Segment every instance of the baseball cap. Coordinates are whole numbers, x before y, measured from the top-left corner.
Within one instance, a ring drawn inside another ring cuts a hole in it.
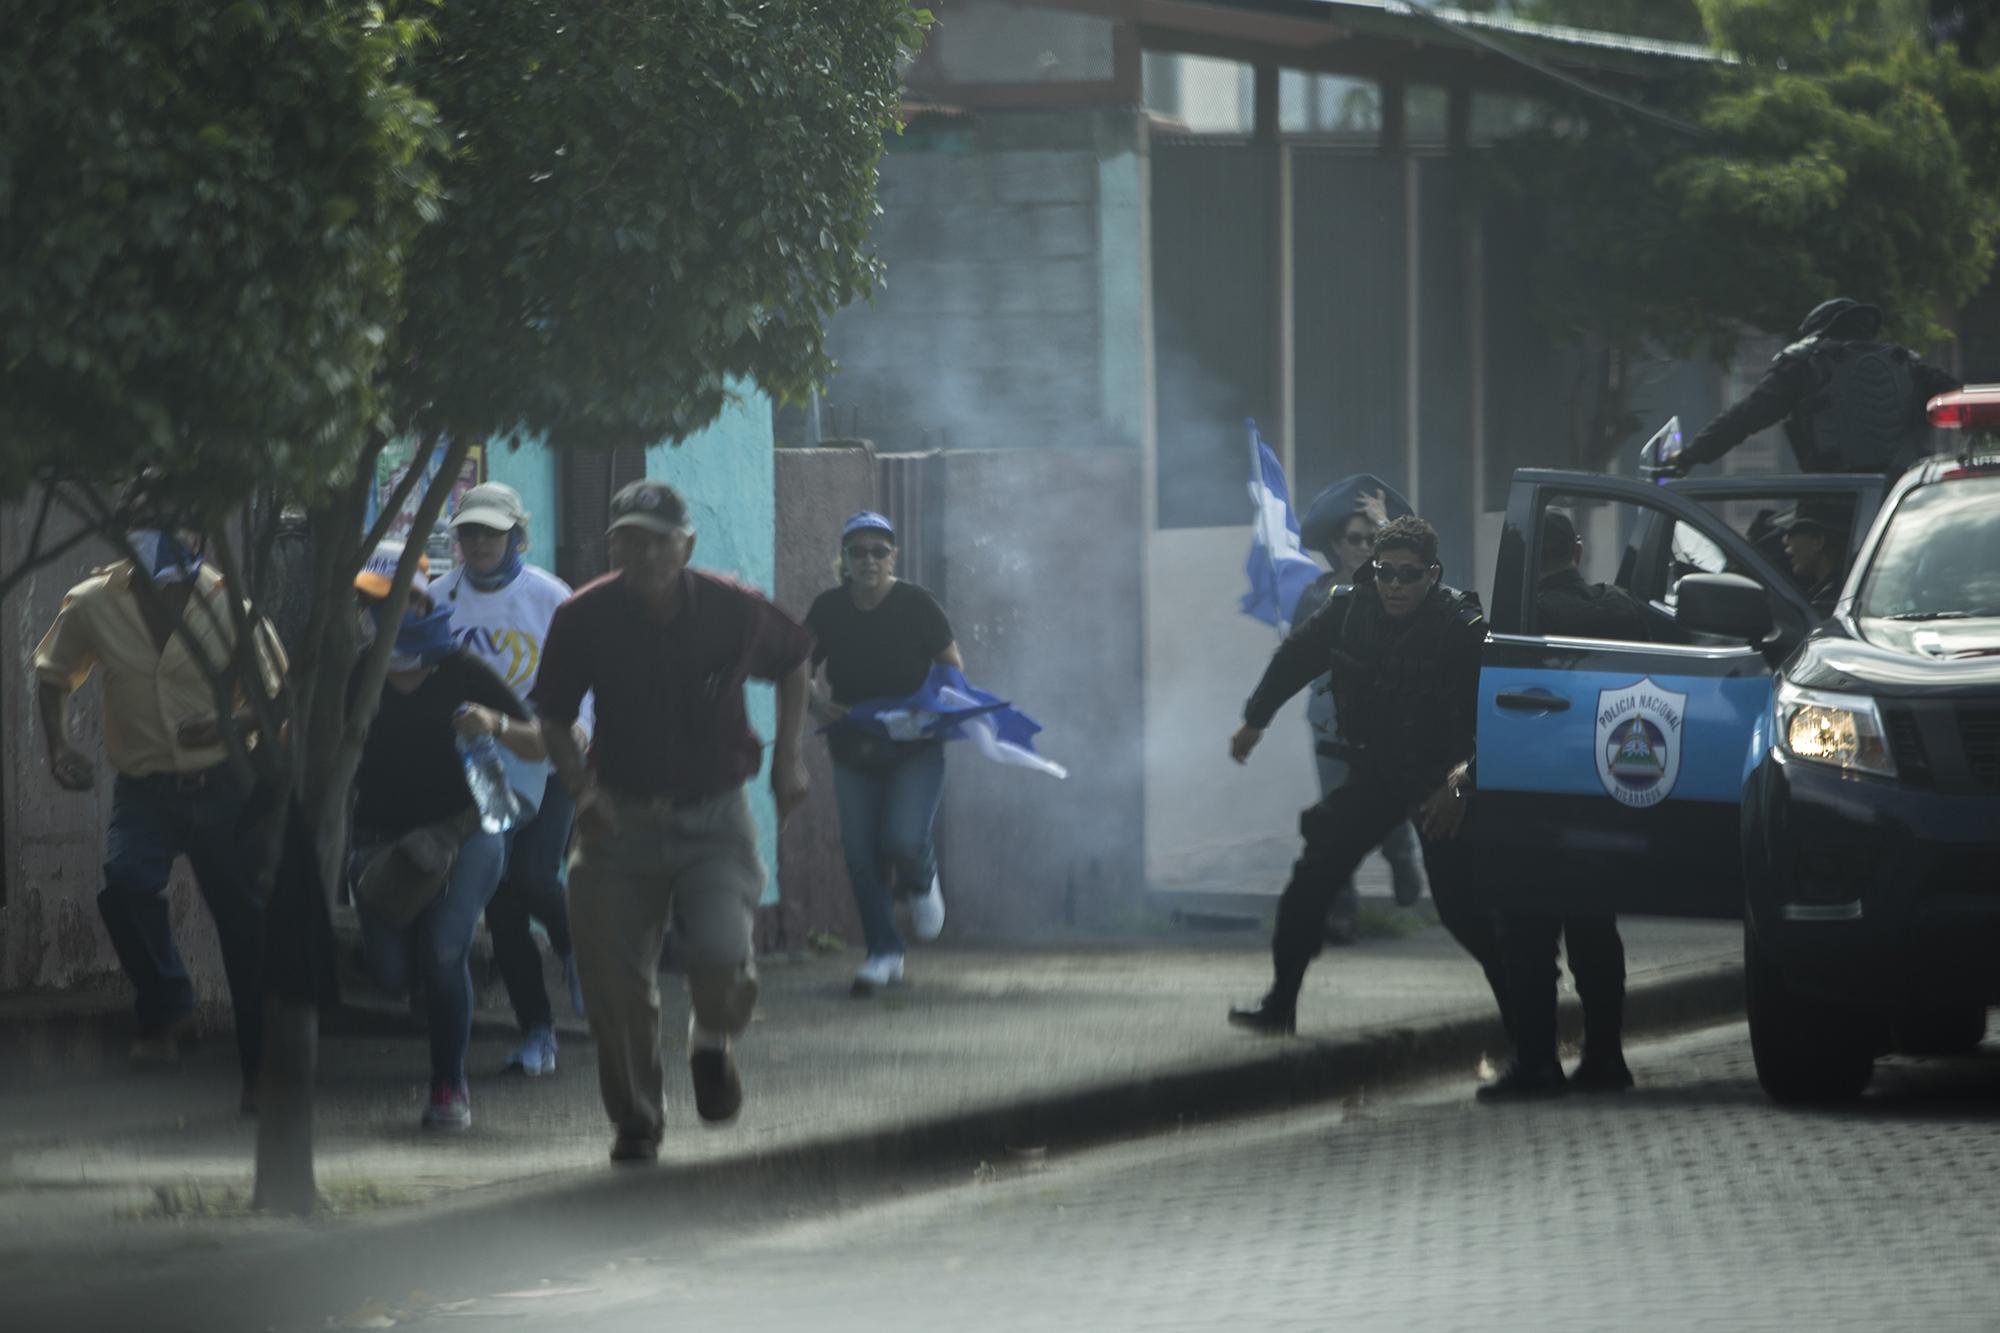
[[[886,535],[892,545],[896,542],[895,530],[889,519],[878,513],[871,511],[859,511],[847,519],[842,528],[841,539],[843,543],[857,532],[878,531]]]
[[[487,482],[472,487],[462,495],[449,525],[455,529],[463,525],[475,525],[503,532],[524,525],[530,517],[519,494],[511,487],[501,482]]]
[[[355,577],[354,586],[357,591],[377,599],[385,599],[389,594],[396,570],[405,550],[402,542],[384,541],[369,557]],[[420,553],[411,586],[412,593],[428,593],[428,556]]]
[[[632,482],[621,488],[611,499],[608,532],[624,528],[638,528],[660,535],[674,535],[688,531],[686,503],[676,489],[664,481],[648,478]]]
[[[1802,501],[1792,513],[1778,518],[1774,525],[1780,532],[1803,531],[1845,535],[1851,527],[1847,506],[1840,503]]]

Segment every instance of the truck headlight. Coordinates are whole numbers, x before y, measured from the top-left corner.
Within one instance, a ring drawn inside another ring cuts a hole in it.
[[[1844,770],[1893,777],[1897,772],[1876,701],[1869,696],[1813,690],[1782,683],[1777,691],[1775,706],[1775,733],[1784,752],[1795,758]]]

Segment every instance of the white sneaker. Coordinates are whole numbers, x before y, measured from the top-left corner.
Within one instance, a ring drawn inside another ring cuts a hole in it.
[[[880,989],[902,982],[904,970],[904,956],[900,954],[888,955],[870,955],[856,973],[851,990],[853,995],[860,997],[870,996]]]
[[[919,941],[932,942],[940,937],[945,921],[945,907],[938,875],[934,873],[927,894],[910,899],[909,906],[912,933]]]

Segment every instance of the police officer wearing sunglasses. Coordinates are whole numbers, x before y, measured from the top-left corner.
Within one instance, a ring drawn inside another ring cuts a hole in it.
[[[1259,1032],[1281,1034],[1295,1031],[1297,998],[1306,969],[1321,948],[1328,902],[1367,854],[1407,817],[1417,823],[1432,894],[1445,925],[1483,968],[1498,1000],[1505,995],[1505,971],[1493,915],[1467,905],[1465,865],[1455,840],[1470,798],[1480,657],[1486,628],[1476,597],[1442,586],[1437,531],[1421,518],[1406,515],[1383,526],[1375,536],[1373,561],[1282,643],[1244,709],[1244,724],[1231,739],[1231,758],[1245,763],[1281,705],[1331,668],[1342,742],[1351,754],[1351,778],[1301,815],[1304,847],[1281,897],[1273,940],[1274,982],[1256,1006],[1231,1009],[1230,1022]]]

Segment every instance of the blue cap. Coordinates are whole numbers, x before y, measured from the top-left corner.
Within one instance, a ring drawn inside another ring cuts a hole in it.
[[[856,513],[846,520],[841,533],[842,543],[857,532],[870,531],[879,531],[886,535],[893,545],[895,541],[895,530],[889,519],[879,513],[864,510]]]
[[[1392,520],[1415,512],[1407,500],[1373,474],[1357,474],[1332,485],[1317,495],[1300,518],[1301,545],[1310,550],[1325,550],[1331,546],[1348,519],[1358,511],[1357,504],[1363,493],[1382,492],[1388,517]]]

